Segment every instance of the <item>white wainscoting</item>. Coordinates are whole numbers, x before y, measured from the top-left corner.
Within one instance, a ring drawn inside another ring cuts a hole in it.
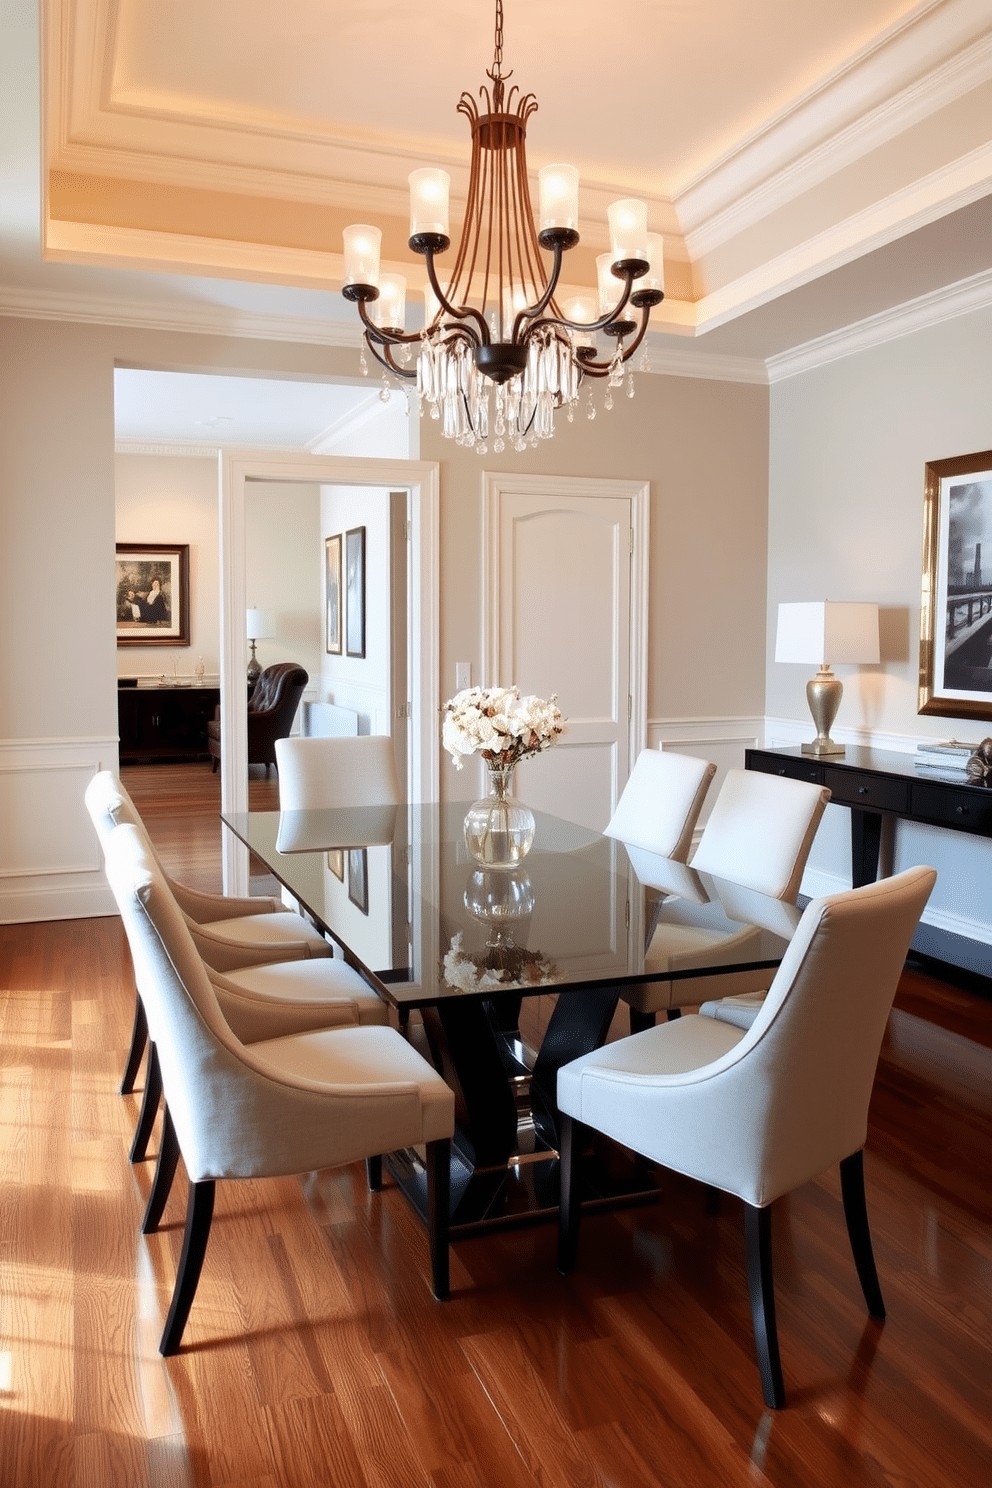
[[[695,835],[697,841],[727,770],[744,767],[744,749],[759,745],[764,737],[764,718],[731,718],[663,719],[648,720],[648,741],[649,747],[687,754],[707,760],[717,765],[717,772],[707,796]]]
[[[97,769],[118,769],[117,737],[105,738],[0,740],[0,923],[18,923],[116,914],[116,905],[106,883],[98,840],[84,805],[84,790]]]

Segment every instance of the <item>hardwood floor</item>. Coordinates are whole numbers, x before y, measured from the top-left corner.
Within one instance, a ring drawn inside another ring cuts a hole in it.
[[[762,1408],[745,1285],[740,1205],[726,1199],[714,1213],[697,1186],[667,1174],[658,1205],[586,1219],[574,1277],[557,1276],[551,1226],[458,1242],[452,1253],[452,1301],[432,1301],[423,1228],[395,1189],[369,1195],[361,1166],[281,1181],[221,1183],[206,1263],[181,1354],[163,1362],[156,1349],[178,1259],[185,1183],[178,1180],[160,1234],[143,1239],[137,1231],[153,1165],[125,1159],[138,1099],[116,1094],[129,1033],[133,986],[120,922],[109,919],[0,927],[0,1482],[13,1488],[232,1488],[427,1488],[652,1488],[771,1484],[774,1488],[983,1487],[992,1481],[992,1000],[907,970],[878,1073],[866,1162],[869,1204],[888,1321],[869,1321],[849,1256],[835,1171],[781,1202],[774,1219],[779,1322],[789,1408],[776,1414]],[[205,766],[144,767],[124,774],[170,871],[207,889],[219,886],[218,784]],[[252,782],[259,805],[275,783]]]

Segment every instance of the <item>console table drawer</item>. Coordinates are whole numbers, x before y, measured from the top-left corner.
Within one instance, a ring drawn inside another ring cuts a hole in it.
[[[818,784],[823,784],[823,766],[815,759],[788,759],[754,750],[747,750],[746,755],[747,768],[754,770]]]
[[[860,773],[854,770],[835,768],[828,765],[823,769],[823,784],[830,788],[832,802],[864,809],[890,811],[901,814],[909,812],[909,783],[893,778]]]
[[[962,830],[971,830],[987,835],[992,834],[992,790],[986,796],[973,789],[957,789],[953,787],[919,784],[912,787],[913,815]]]

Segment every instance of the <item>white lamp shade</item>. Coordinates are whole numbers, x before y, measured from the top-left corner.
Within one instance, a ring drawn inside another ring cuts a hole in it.
[[[578,197],[579,173],[575,167],[565,164],[553,164],[542,168],[539,173],[539,211],[540,229],[551,228],[578,229]]]
[[[658,290],[664,293],[664,238],[662,234],[647,233],[647,250],[649,266],[648,272],[635,283],[635,290]]]
[[[600,316],[612,311],[621,298],[625,282],[612,274],[612,263],[617,260],[613,251],[596,256]]]
[[[564,302],[563,313],[566,319],[573,322],[590,324],[598,318],[596,297],[590,294],[571,297]],[[571,334],[573,347],[596,348],[596,336],[594,332],[572,331]]]
[[[399,274],[383,273],[379,279],[379,298],[371,304],[370,317],[374,323],[384,329],[405,331],[406,288],[407,282],[405,276]]]
[[[249,608],[246,612],[246,631],[247,639],[256,640],[274,636],[276,632],[275,621],[273,613],[266,610],[255,608]]]
[[[832,665],[836,663],[879,663],[878,605],[874,603],[818,601],[779,604],[778,610],[775,661]]]
[[[423,168],[411,172],[408,178],[410,191],[410,235],[415,236],[424,233],[449,235],[449,200],[450,176],[446,171],[436,168]]]
[[[378,285],[379,276],[381,241],[381,229],[365,224],[355,224],[343,229],[344,259],[344,284],[357,284]]]
[[[613,202],[607,209],[613,262],[634,259],[648,261],[647,207],[644,201],[628,198]]]

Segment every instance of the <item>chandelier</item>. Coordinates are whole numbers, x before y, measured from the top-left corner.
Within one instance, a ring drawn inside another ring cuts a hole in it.
[[[472,145],[468,192],[462,236],[448,277],[440,275],[436,259],[450,247],[448,215],[450,176],[438,168],[410,173],[410,250],[424,257],[427,276],[423,330],[405,332],[406,278],[380,272],[381,230],[363,223],[344,229],[344,297],[358,305],[368,349],[387,373],[416,386],[421,412],[441,421],[443,435],[485,454],[491,429],[494,450],[501,453],[507,440],[517,450],[553,435],[555,411],[564,407],[571,422],[583,383],[587,384],[587,417],[595,417],[591,379],[607,380],[606,408],[612,407],[612,390],[625,384],[624,367],[643,340],[652,308],[663,300],[663,238],[647,231],[647,205],[634,199],[615,201],[608,209],[611,249],[597,258],[598,295],[577,295],[560,305],[556,300],[564,253],[578,243],[578,171],[570,165],[548,165],[539,172],[539,228],[535,228],[525,154],[526,125],[537,106],[534,96],[505,86],[513,72],[503,73],[503,4],[496,0],[494,62],[479,93],[482,111],[471,93],[463,93],[457,108],[471,124]],[[598,334],[616,343],[601,356]],[[633,376],[626,371],[627,395],[633,397]],[[543,253],[553,255],[549,270]]]

